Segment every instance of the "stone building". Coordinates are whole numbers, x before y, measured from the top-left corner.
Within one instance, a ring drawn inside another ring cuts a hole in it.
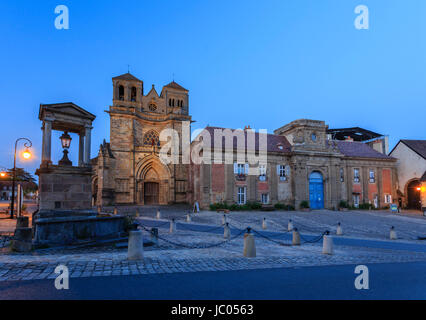
[[[130,204],[138,204],[142,205],[155,204],[166,205],[172,203],[187,202],[188,181],[188,165],[178,164],[164,165],[159,159],[159,150],[163,144],[160,140],[160,133],[166,129],[172,129],[177,131],[180,137],[185,136],[190,141],[190,127],[184,127],[182,123],[190,123],[188,90],[182,87],[174,81],[163,87],[159,95],[153,85],[148,93],[144,94],[144,82],[128,73],[123,75],[113,78],[113,102],[108,111],[110,118],[110,142],[102,144],[97,158],[92,160],[94,171],[92,183],[94,196],[93,201],[95,205]]]
[[[243,135],[244,153],[265,153],[266,161],[256,165],[238,157],[238,141],[231,140],[231,145],[226,145],[225,137],[215,136],[222,128],[208,127],[190,144],[190,123],[188,91],[174,81],[163,87],[159,95],[153,85],[149,92],[145,95],[143,82],[128,73],[113,79],[113,102],[108,111],[110,118],[110,143],[104,141],[96,158],[92,159],[93,173],[93,204],[102,206],[119,204],[164,205],[175,203],[193,203],[197,200],[204,209],[212,203],[223,202],[243,204],[249,201],[255,201],[267,204],[283,203],[299,207],[302,201],[308,201],[312,209],[337,208],[341,200],[355,206],[368,202],[376,207],[389,206],[396,197],[397,176],[395,159],[375,150],[366,143],[351,141],[341,141],[329,139],[328,127],[325,122],[305,119],[294,121],[276,130],[273,134],[253,133],[249,127],[244,130],[227,130],[232,135]],[[165,164],[161,161],[159,151],[166,143],[159,137],[167,129],[174,129],[179,137],[178,163]],[[195,161],[193,156],[190,161],[186,158],[185,145],[192,156],[197,152],[204,159],[210,157],[212,163]],[[252,132],[255,138],[254,150],[249,150],[247,138]],[[225,144],[217,149],[214,142],[223,138]],[[203,147],[205,142],[215,152],[207,153]],[[206,134],[211,138],[209,143],[198,138]],[[231,161],[216,161],[228,159],[230,155]]]
[[[397,189],[398,195],[398,202],[401,202],[402,207],[406,208],[420,210],[422,207],[426,212],[426,140],[400,140],[393,150],[391,151],[390,155],[398,159],[397,163],[398,173],[398,185]]]
[[[199,201],[204,209],[211,203],[222,202],[244,204],[250,201],[271,204],[281,203],[299,207],[302,201],[308,201],[312,209],[337,208],[342,200],[356,207],[364,203],[368,203],[378,208],[388,206],[394,201],[397,179],[396,160],[375,150],[366,144],[361,142],[328,140],[327,135],[328,126],[322,121],[302,119],[290,123],[278,129],[272,134],[267,135],[267,163],[256,167],[254,171],[248,161],[238,162],[234,153],[234,163],[220,164],[193,164],[190,173],[190,180],[194,190],[192,201]],[[215,140],[214,135],[220,132],[221,128],[206,127],[205,132],[212,136],[211,141]],[[250,129],[246,128],[243,133],[246,140]],[[195,140],[192,147],[204,142]],[[255,151],[259,152],[259,144],[256,144]],[[260,134],[255,134],[258,141]],[[222,153],[229,152],[223,148]],[[236,136],[238,130],[233,130]]]

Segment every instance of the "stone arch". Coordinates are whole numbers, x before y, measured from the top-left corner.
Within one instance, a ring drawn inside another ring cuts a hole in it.
[[[98,195],[98,176],[94,176],[92,179],[91,185],[92,187],[92,206],[94,206],[98,205],[99,200]]]
[[[417,190],[417,188],[421,188],[421,183],[419,178],[414,178],[407,181],[407,182],[404,188],[406,204],[407,208],[412,209],[420,210],[421,208],[421,199],[420,190]]]
[[[147,204],[147,200],[150,202],[158,202],[149,204],[167,205],[172,201],[171,192],[171,179],[172,175],[168,166],[163,165],[157,156],[151,155],[141,160],[137,165],[136,175],[137,185],[137,203],[143,205]],[[158,200],[157,198],[157,194],[158,192]]]

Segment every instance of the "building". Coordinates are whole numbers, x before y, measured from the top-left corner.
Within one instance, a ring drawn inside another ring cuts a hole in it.
[[[161,146],[160,139],[160,134],[163,130],[172,129],[176,131],[180,137],[185,136],[190,142],[190,127],[182,127],[183,123],[191,124],[191,117],[189,113],[189,100],[188,91],[174,81],[163,87],[159,95],[153,85],[149,92],[145,95],[143,82],[132,75],[128,73],[123,75],[113,78],[113,103],[107,112],[110,117],[110,142],[101,145],[98,157],[92,160],[94,171],[92,186],[94,196],[92,201],[97,205],[126,204],[138,204],[142,205],[155,204],[165,205],[171,203],[178,203],[187,202],[188,181],[188,165],[180,164],[163,165],[158,156],[158,151]]]
[[[426,140],[400,140],[390,154],[393,157],[397,158],[398,180],[399,182],[397,188],[398,196],[398,200],[404,208],[414,209],[419,210],[426,207]]]
[[[299,207],[303,201],[308,201],[312,209],[337,208],[342,200],[357,208],[362,204],[370,204],[377,208],[388,207],[395,199],[397,182],[396,159],[375,150],[365,143],[350,141],[329,140],[327,132],[328,128],[324,121],[303,119],[294,121],[278,129],[272,134],[267,135],[267,162],[252,170],[252,166],[247,162],[238,162],[234,143],[234,163],[222,164],[213,163],[214,151],[211,152],[212,164],[193,164],[190,171],[193,188],[193,201],[200,201],[201,206],[205,208],[211,203],[222,202],[244,204],[250,201],[271,204],[281,203]],[[210,135],[213,142],[222,128],[207,127],[204,134]],[[244,132],[244,145],[247,146],[248,132],[252,129],[246,128]],[[230,151],[220,147],[224,159]],[[203,142],[193,141],[193,148]],[[236,137],[241,130],[232,130]],[[255,152],[259,152],[259,144],[256,143]],[[256,142],[261,138],[256,133]]]
[[[327,132],[329,140],[354,141],[361,142],[365,143],[371,147],[375,150],[384,154],[389,154],[389,136],[373,132],[372,131],[357,127],[352,128],[334,129],[328,129]]]
[[[272,134],[256,133],[247,126],[244,131],[210,127],[205,128],[194,141],[190,143],[191,121],[188,91],[174,81],[163,87],[159,95],[154,87],[145,95],[143,81],[128,73],[113,79],[113,103],[107,112],[110,117],[110,142],[104,141],[96,158],[92,159],[93,173],[92,185],[93,193],[93,204],[102,206],[123,204],[156,205],[199,202],[202,208],[207,208],[211,203],[224,202],[242,204],[253,201],[269,204],[283,203],[299,207],[303,201],[308,201],[312,209],[337,208],[342,200],[356,207],[362,204],[370,204],[378,208],[388,206],[395,200],[397,179],[396,160],[362,142],[351,139],[344,141],[332,138],[325,122],[305,119],[294,121],[278,129]],[[160,136],[168,130],[174,131],[179,141],[177,151],[171,151],[178,161],[166,164],[160,160],[160,150],[167,144]],[[193,159],[197,151],[199,156],[210,161],[198,162]],[[258,164],[252,164],[249,155],[262,161]],[[225,136],[218,136],[224,132],[232,137],[228,144]],[[368,136],[369,140],[382,137],[373,133]],[[255,142],[252,148],[248,145],[252,136]],[[248,157],[240,159],[241,150]],[[219,140],[225,144],[216,145]],[[187,149],[191,156],[189,160]]]

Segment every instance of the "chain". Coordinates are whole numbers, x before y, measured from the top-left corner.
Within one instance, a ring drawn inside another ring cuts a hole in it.
[[[273,239],[267,236],[263,235],[259,232],[253,229],[252,230],[253,232],[263,238],[271,242],[273,242],[280,245],[281,246],[293,246],[290,244],[284,243]]]
[[[304,239],[304,243],[316,243],[323,239],[324,235],[328,232],[325,232],[319,236],[318,237],[313,239],[314,240],[309,240],[305,239],[301,234],[300,236],[303,241]]]
[[[224,225],[217,227],[213,227],[209,229],[205,230],[198,230],[192,229],[190,225],[184,224],[180,224],[179,227],[180,230],[183,226],[183,229],[196,232],[204,232],[208,233],[224,228]]]
[[[215,244],[195,245],[188,245],[171,241],[162,237],[158,236],[158,240],[159,239],[167,243],[171,244],[175,246],[184,248],[189,249],[206,249],[220,246],[234,240],[242,235],[245,231],[246,230],[244,230],[240,232],[240,233],[233,237],[224,241]],[[140,225],[145,231],[150,232],[152,232],[144,226]]]

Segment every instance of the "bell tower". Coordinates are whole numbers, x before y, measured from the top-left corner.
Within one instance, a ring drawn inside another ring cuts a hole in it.
[[[120,76],[113,78],[113,107],[127,107],[131,109],[140,111],[142,107],[142,98],[144,93],[143,86],[143,82],[129,73],[127,73]]]

